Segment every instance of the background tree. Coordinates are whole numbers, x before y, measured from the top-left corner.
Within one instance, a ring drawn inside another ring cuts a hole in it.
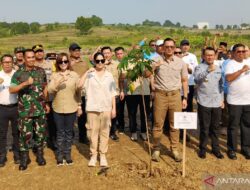
[[[75,24],[76,29],[79,29],[80,30],[80,34],[88,34],[89,30],[93,27],[93,23],[91,19],[92,18],[88,18],[81,16],[82,17],[78,17]]]
[[[37,22],[33,22],[31,23],[30,24],[30,31],[33,33],[39,33],[40,31],[40,27],[41,25]]]

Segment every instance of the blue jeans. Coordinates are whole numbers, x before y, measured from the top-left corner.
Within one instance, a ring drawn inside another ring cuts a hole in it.
[[[57,134],[56,140],[58,148],[58,152],[57,158],[60,160],[62,160],[64,156],[65,158],[66,159],[71,159],[71,148],[73,141],[73,131],[74,123],[76,119],[76,112],[72,113],[65,114],[57,113],[54,111],[53,113],[56,126],[56,130],[57,130],[56,134]]]

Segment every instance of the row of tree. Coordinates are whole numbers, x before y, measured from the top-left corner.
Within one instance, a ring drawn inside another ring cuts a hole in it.
[[[181,26],[180,22],[178,22],[175,24],[169,20],[166,20],[161,26],[161,23],[157,21],[151,21],[147,19],[141,23],[143,24],[141,25],[148,26],[158,26],[171,27],[175,27],[180,28]]]

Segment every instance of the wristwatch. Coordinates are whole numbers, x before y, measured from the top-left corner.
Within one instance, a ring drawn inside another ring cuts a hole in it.
[[[184,95],[183,100],[187,100],[187,96],[186,98]]]

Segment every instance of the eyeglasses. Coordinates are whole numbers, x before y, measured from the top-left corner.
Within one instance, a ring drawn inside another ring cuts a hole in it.
[[[174,46],[163,46],[167,49],[174,49],[176,47]]]
[[[157,45],[155,44],[150,44],[150,46],[155,47]]]
[[[101,63],[104,64],[105,63],[105,59],[100,59],[102,60],[95,60],[96,65],[97,64]]]
[[[235,52],[238,53],[245,53],[247,51],[243,50],[239,51],[241,50]]]
[[[63,61],[58,62],[58,64],[64,64],[62,63],[67,64],[70,62],[67,60]]]
[[[174,52],[174,54],[182,54],[182,52]]]

